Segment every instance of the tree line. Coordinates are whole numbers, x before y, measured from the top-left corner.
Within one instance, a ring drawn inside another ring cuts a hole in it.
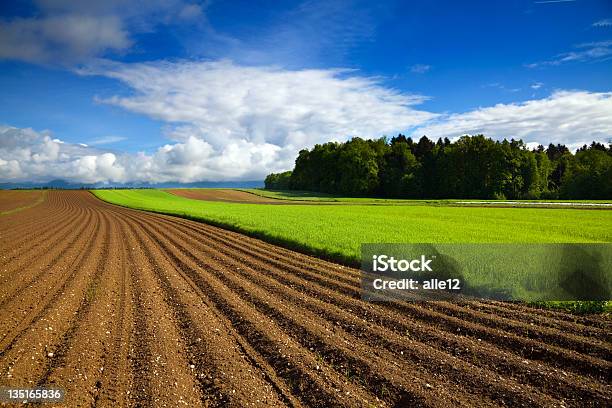
[[[495,141],[482,135],[464,136],[453,142],[446,138],[435,142],[424,136],[416,142],[400,133],[389,140],[385,137],[375,140],[366,140],[357,137],[343,143],[331,142],[314,146],[311,150],[305,149],[300,151],[293,171],[269,174],[265,180],[265,189],[314,191],[349,196],[363,196],[397,198],[467,198],[500,199],[612,199],[612,147],[594,142],[581,148],[574,154],[563,144],[551,144],[546,148],[541,145],[530,151],[521,140]]]

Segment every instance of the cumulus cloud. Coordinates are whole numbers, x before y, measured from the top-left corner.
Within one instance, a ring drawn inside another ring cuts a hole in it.
[[[426,99],[422,96],[400,93],[381,85],[378,80],[355,75],[353,71],[331,70],[289,70],[273,67],[249,67],[237,65],[229,61],[195,62],[124,64],[111,63],[86,70],[80,70],[81,74],[97,74],[117,79],[128,85],[135,92],[128,96],[116,96],[99,101],[144,114],[170,124],[167,134],[170,139],[182,143],[193,138],[204,141],[210,145],[219,161],[234,169],[259,175],[266,170],[290,168],[299,149],[332,140],[345,140],[353,136],[376,137],[412,128],[436,117],[433,113],[417,110],[414,106]],[[221,170],[211,165],[208,170],[215,173]]]
[[[36,63],[71,64],[110,53],[124,53],[133,45],[132,34],[150,31],[157,24],[167,24],[178,19],[182,22],[195,20],[202,15],[203,11],[199,5],[187,3],[180,0],[153,0],[145,2],[131,2],[123,0],[91,1],[57,0],[37,0],[36,4],[39,11],[33,16],[0,20],[0,58],[13,59]]]
[[[446,137],[452,138],[464,134],[484,134],[493,138],[510,138],[521,139],[526,142],[549,143],[547,142],[563,143],[572,149],[594,140],[609,143],[612,137],[612,92],[598,93],[582,91],[558,91],[546,98],[511,104],[498,104],[494,106],[481,108],[464,113],[447,115],[439,118],[432,124],[420,128],[414,133],[419,135],[426,134],[431,138]]]
[[[208,143],[201,139],[191,136],[181,142],[163,145],[150,155],[140,152],[135,154],[112,152],[90,147],[84,144],[71,144],[52,138],[48,131],[38,132],[32,129],[23,129],[0,125],[0,181],[44,181],[59,179],[85,183],[170,182],[190,182],[208,180],[262,179],[268,170],[276,167],[280,147],[266,143],[256,144],[245,141],[232,142],[217,151]]]
[[[399,93],[383,86],[375,79],[356,76],[351,71],[333,70],[288,70],[272,67],[256,67],[240,66],[228,61],[202,62],[124,64],[111,63],[105,67],[81,72],[104,75],[122,81],[135,91],[134,95],[108,98],[99,102],[111,104],[161,120],[179,125],[169,133],[172,139],[181,140],[191,135],[206,139],[216,147],[231,140],[244,140],[255,143],[269,142],[277,145],[299,147],[328,140],[353,136],[373,137],[380,134],[409,128],[437,116],[431,113],[417,110],[412,107],[426,99],[422,96]]]
[[[54,141],[49,134],[6,127],[4,134],[29,134],[18,147],[14,138],[3,137],[0,141],[2,164],[1,178],[72,177],[84,182],[105,181],[173,181],[186,182],[208,180],[261,179],[270,172],[291,168],[299,149],[332,140],[345,140],[353,136],[374,137],[406,130],[436,118],[435,114],[414,109],[425,97],[400,93],[381,85],[378,80],[355,75],[353,71],[333,70],[288,70],[272,67],[244,67],[225,61],[197,62],[130,64],[112,63],[79,71],[83,74],[96,74],[118,79],[134,90],[130,96],[116,96],[99,101],[144,114],[167,123],[167,135],[171,142],[149,154],[141,153],[131,155],[105,152],[87,146],[63,144]],[[20,148],[28,151],[18,159],[21,169],[15,169],[7,162]],[[89,140],[88,145],[103,145],[112,139]],[[34,166],[44,157],[46,168]],[[53,149],[59,149],[57,158],[52,159]]]
[[[7,181],[46,180],[57,178],[66,178],[89,183],[111,181],[118,182],[126,179],[125,168],[118,162],[116,157],[113,153],[100,151],[96,149],[76,144],[65,143],[58,139],[53,139],[49,132],[37,132],[31,129],[22,129],[4,126],[0,126],[0,179]]]

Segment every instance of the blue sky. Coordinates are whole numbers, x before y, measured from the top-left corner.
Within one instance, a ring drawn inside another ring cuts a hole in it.
[[[81,2],[66,0],[41,0],[0,5],[0,180],[40,180],[59,177],[91,182],[237,180],[262,178],[268,172],[289,169],[299,149],[330,140],[345,140],[351,136],[376,137],[401,132],[416,136],[426,133],[433,138],[483,132],[492,138],[515,137],[530,143],[560,142],[575,147],[590,140],[609,141],[612,136],[612,3],[604,0],[546,1],[395,1],[383,2],[353,1],[214,1],[154,0],[140,3],[115,0],[104,2]]]

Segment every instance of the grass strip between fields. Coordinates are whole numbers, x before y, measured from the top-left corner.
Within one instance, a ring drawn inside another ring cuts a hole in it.
[[[612,204],[612,200],[497,200],[475,199],[401,199],[366,197],[348,197],[316,192],[289,190],[269,190],[258,188],[238,189],[239,190],[259,196],[272,199],[305,202],[348,204],[393,205],[426,205],[449,206],[488,206],[511,207],[522,207],[531,205],[535,208],[592,208],[597,209],[601,208],[608,209]]]

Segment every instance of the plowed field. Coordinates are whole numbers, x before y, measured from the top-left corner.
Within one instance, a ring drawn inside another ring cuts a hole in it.
[[[243,191],[228,189],[171,189],[167,191],[175,195],[187,198],[199,200],[241,203],[274,204],[295,204],[295,202],[264,197]]]
[[[51,191],[41,205],[0,217],[0,385],[28,386],[57,384],[66,390],[68,406],[349,406],[609,406],[612,401],[612,323],[604,316],[580,317],[500,302],[369,304],[359,298],[359,272],[201,223],[112,206],[83,191]]]
[[[21,209],[34,206],[42,201],[46,192],[42,191],[2,191],[0,194],[0,214],[16,212]]]

